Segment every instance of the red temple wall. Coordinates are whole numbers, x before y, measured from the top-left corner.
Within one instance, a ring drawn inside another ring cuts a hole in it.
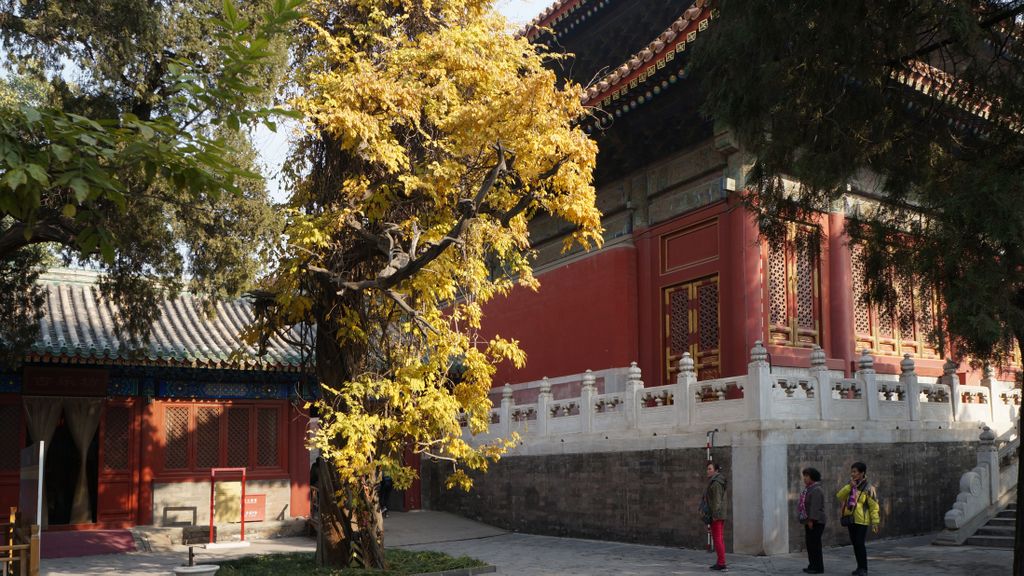
[[[629,243],[619,243],[539,273],[540,289],[536,292],[520,287],[515,288],[508,297],[494,299],[484,307],[483,335],[488,338],[495,335],[518,340],[527,357],[526,367],[517,370],[507,362],[498,367],[494,380],[494,386],[539,379],[544,376],[554,376],[628,365],[638,359],[637,324],[637,250]]]

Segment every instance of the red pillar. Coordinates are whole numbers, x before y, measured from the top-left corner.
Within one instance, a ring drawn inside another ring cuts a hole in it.
[[[721,230],[721,245],[723,249],[723,263],[721,271],[721,282],[722,292],[720,306],[722,325],[722,376],[733,376],[746,373],[750,349],[755,341],[763,338],[762,305],[762,284],[760,276],[760,245],[757,228],[752,216],[738,203],[726,213]]]
[[[155,452],[158,448],[158,424],[154,418],[154,412],[151,401],[144,400],[138,403],[140,407],[136,419],[136,428],[140,453],[138,478],[139,482],[137,504],[137,525],[153,525],[153,472],[155,460]]]
[[[310,463],[309,452],[305,445],[308,421],[308,412],[289,406],[287,412],[288,416],[288,467],[290,482],[290,516],[295,517],[308,516],[310,511]]]
[[[633,234],[633,241],[636,248],[636,307],[634,312],[635,322],[634,358],[643,371],[643,378],[647,386],[655,386],[661,384],[670,384],[662,381],[661,354],[661,329],[659,312],[660,302],[660,288],[655,281],[658,271],[656,263],[660,255],[660,248],[656,240],[657,236],[649,228]]]
[[[405,511],[418,510],[422,509],[421,478],[421,455],[407,448],[404,454],[405,464],[417,472],[417,474],[409,488],[405,490],[403,503]]]
[[[843,213],[835,212],[829,214],[828,263],[828,281],[830,331],[829,348],[826,352],[828,357],[841,359],[845,370],[849,373],[855,356],[856,346],[854,338],[851,260],[851,253],[845,231],[845,217]]]
[[[743,299],[737,302],[737,306],[742,306],[744,317],[743,330],[736,333],[743,335],[742,342],[735,343],[741,348],[742,368],[739,373],[745,373],[750,351],[756,340],[765,340],[765,310],[766,288],[762,280],[761,261],[762,243],[754,216],[740,205],[732,212],[736,223],[735,237],[740,244],[736,249],[740,256],[739,266],[742,271],[741,281],[743,292]]]

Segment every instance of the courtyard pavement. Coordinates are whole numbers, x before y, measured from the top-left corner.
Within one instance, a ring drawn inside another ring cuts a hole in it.
[[[512,533],[443,512],[424,511],[409,513],[393,513],[386,523],[386,546],[441,551],[454,555],[469,555],[497,566],[497,576],[600,575],[648,576],[707,574],[715,556],[706,552],[662,547]],[[977,575],[993,576],[1011,573],[1012,551],[972,547],[940,547],[930,545],[931,536],[868,541],[870,574],[892,576],[941,575]],[[122,554],[47,560],[43,561],[41,574],[50,576],[133,575],[169,574],[187,558],[187,548],[179,546],[172,552]],[[732,555],[728,556],[729,574],[750,575],[802,574],[807,560],[802,553],[770,557]],[[197,562],[210,563],[244,555],[313,550],[313,540],[302,538],[285,538],[253,542],[250,548],[212,551],[196,548]],[[825,549],[826,574],[847,575],[854,567],[852,549],[847,546]]]

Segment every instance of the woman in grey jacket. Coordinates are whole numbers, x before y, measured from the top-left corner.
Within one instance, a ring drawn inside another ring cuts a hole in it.
[[[800,523],[804,525],[806,542],[809,564],[803,571],[810,574],[820,574],[824,573],[822,550],[822,537],[825,527],[825,496],[820,484],[821,478],[820,472],[814,468],[809,467],[802,470],[804,488],[800,494],[797,512]]]

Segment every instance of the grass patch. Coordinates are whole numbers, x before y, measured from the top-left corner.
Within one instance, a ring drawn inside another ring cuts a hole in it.
[[[266,576],[286,574],[328,576],[403,576],[487,565],[479,560],[464,556],[456,558],[440,552],[428,551],[413,551],[398,549],[386,549],[385,553],[390,569],[385,571],[356,569],[332,570],[315,568],[313,553],[299,553],[251,556],[220,563],[219,576]]]

